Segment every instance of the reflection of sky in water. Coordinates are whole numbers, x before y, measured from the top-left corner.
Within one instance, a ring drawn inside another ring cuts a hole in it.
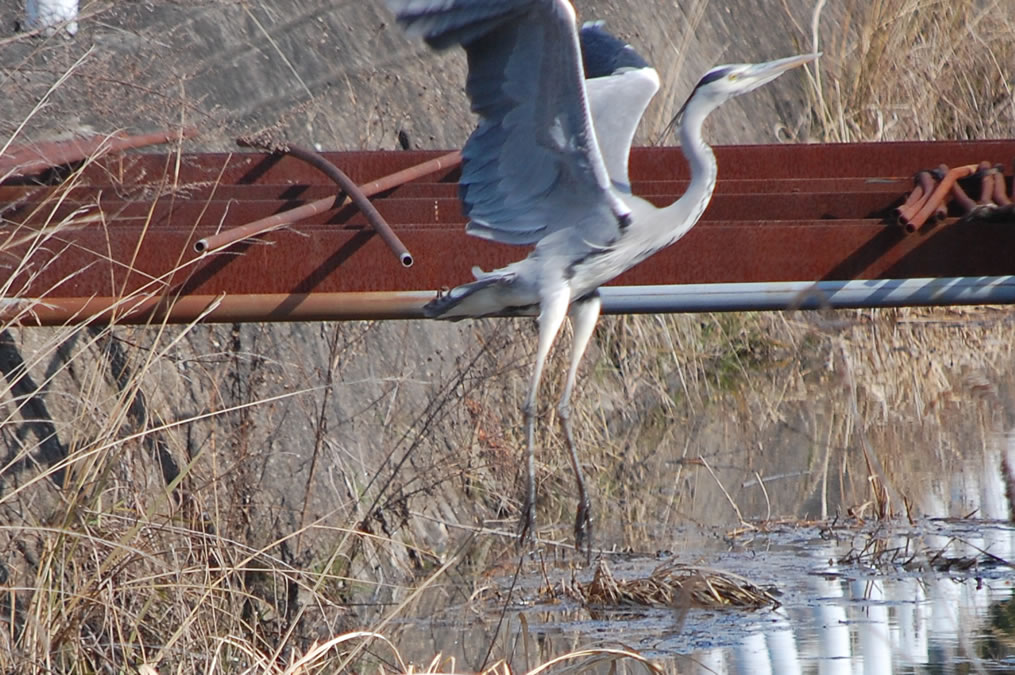
[[[1000,624],[997,617],[1013,612],[1012,589],[1015,573],[1004,565],[984,562],[980,568],[950,572],[903,568],[901,564],[872,568],[862,563],[829,565],[829,560],[846,555],[856,543],[848,539],[835,542],[815,538],[806,546],[795,546],[742,559],[740,572],[755,567],[754,581],[777,584],[784,605],[776,611],[749,612],[692,610],[681,628],[673,611],[661,609],[600,615],[592,622],[582,609],[556,613],[545,606],[526,611],[528,632],[551,639],[561,654],[579,636],[581,645],[622,643],[659,662],[678,661],[681,672],[754,674],[813,673],[839,675],[923,672],[1005,672],[1015,670],[1015,631]],[[917,534],[911,542],[942,537],[951,541],[946,555],[956,557],[966,545],[955,545],[970,529],[946,523],[927,523],[926,528],[935,534]],[[648,573],[658,562],[630,560],[617,565],[617,576]],[[1015,529],[995,523],[984,529],[996,542],[1004,539],[1009,550],[1015,537]],[[732,559],[725,559],[723,569],[733,564]],[[639,672],[633,664],[627,672]]]
[[[587,611],[571,604],[537,606],[508,612],[496,658],[520,658],[517,645],[528,638],[538,645],[537,653],[511,664],[516,673],[575,648],[624,645],[664,665],[668,672],[766,674],[837,674],[1015,672],[1015,571],[1005,562],[1015,557],[1015,527],[1010,522],[1004,467],[1015,465],[1015,436],[962,462],[961,469],[927,482],[919,506],[922,517],[913,524],[901,518],[890,530],[870,524],[861,531],[843,526],[829,529],[792,527],[738,539],[736,550],[706,553],[682,550],[681,560],[741,574],[757,584],[778,589],[783,606],[777,611],[747,612],[692,610],[681,627],[674,610],[658,609],[599,614],[591,620]],[[493,625],[489,617],[476,632],[440,611],[430,616],[429,646],[420,646],[420,656],[459,647],[462,667],[479,667],[473,653],[490,640]],[[648,575],[661,561],[654,558],[609,560],[617,578]],[[646,672],[635,663],[620,663],[617,672]],[[599,665],[594,672],[610,672],[610,665]]]
[[[794,545],[779,553],[767,552],[761,571],[781,566],[785,571],[772,579],[784,592],[784,608],[746,618],[755,625],[751,634],[733,646],[692,653],[701,664],[692,672],[768,673],[872,674],[906,672],[1015,672],[1015,629],[1006,619],[1015,615],[1013,596],[1014,571],[1007,563],[1015,550],[1015,530],[1010,524],[1004,467],[1014,464],[1007,457],[1015,455],[1015,445],[1010,438],[964,463],[962,470],[932,482],[924,497],[922,512],[927,516],[905,533],[884,537],[887,553],[877,558],[870,537],[838,537],[838,541],[817,539],[802,546]],[[809,556],[812,563],[804,575],[799,562],[779,559]],[[925,564],[920,566],[903,565],[915,552]],[[975,559],[976,568],[958,569]],[[838,566],[829,562],[849,558]]]
[[[905,576],[892,573],[880,574],[853,567],[824,568],[834,574],[810,574],[806,588],[789,594],[776,622],[763,615],[754,616],[756,633],[751,642],[764,644],[766,649],[737,647],[723,650],[723,672],[821,673],[826,674],[920,672],[963,672],[980,667],[987,671],[1005,672],[1015,667],[1015,661],[999,661],[996,653],[988,655],[986,640],[991,631],[991,607],[1012,600],[1011,571],[995,569],[979,577],[975,572],[958,575],[936,572]],[[1006,530],[1010,542],[1014,531]]]

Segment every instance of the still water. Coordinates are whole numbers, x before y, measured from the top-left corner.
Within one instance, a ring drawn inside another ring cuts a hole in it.
[[[753,582],[775,589],[783,606],[770,611],[690,610],[682,625],[674,609],[655,609],[638,612],[595,612],[595,621],[588,613],[559,611],[544,605],[525,610],[528,630],[566,644],[581,635],[576,644],[624,645],[659,663],[669,663],[681,673],[823,673],[1008,672],[1015,670],[1015,632],[1009,623],[1015,615],[1012,591],[1015,574],[1007,564],[978,552],[985,549],[996,555],[1011,549],[1015,531],[1005,524],[925,522],[905,534],[881,539],[879,533],[850,536],[848,532],[787,531],[767,534],[742,551],[713,557],[708,565],[749,575]],[[630,560],[615,565],[615,576],[635,576],[659,564],[654,560]]]
[[[921,505],[919,516],[899,516],[887,522],[849,517],[819,521],[783,521],[750,529],[696,530],[674,536],[681,543],[674,553],[604,555],[617,579],[645,577],[660,563],[675,556],[683,563],[737,573],[776,595],[782,606],[758,611],[671,608],[588,608],[573,600],[552,598],[540,590],[573,574],[587,582],[592,571],[573,571],[547,560],[527,559],[518,578],[510,573],[491,578],[479,601],[455,602],[467,593],[444,590],[445,603],[428,604],[418,617],[402,624],[399,644],[419,652],[405,655],[424,664],[436,653],[444,654],[446,667],[474,671],[502,659],[519,673],[578,648],[619,647],[635,651],[668,672],[765,674],[972,673],[1015,672],[1015,567],[1015,528],[1010,521],[1011,467],[1015,465],[1015,436],[1003,436],[956,462],[946,474],[930,470],[913,482]],[[580,661],[566,664],[574,672],[646,672],[634,661],[594,664]]]

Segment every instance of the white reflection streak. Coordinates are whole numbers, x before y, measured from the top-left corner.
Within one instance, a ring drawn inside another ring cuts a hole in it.
[[[851,585],[853,598],[865,605],[862,610],[866,616],[860,620],[858,626],[860,655],[862,660],[864,675],[890,675],[892,671],[892,650],[883,582],[878,580],[854,580]]]
[[[984,496],[983,473],[982,469],[985,458],[981,453],[976,453],[977,458],[964,461],[959,470],[953,477],[953,495],[952,516],[959,518],[983,519]],[[965,530],[949,547],[946,555],[962,558],[975,558],[979,556],[985,544],[982,534],[984,527],[978,527],[973,530]],[[975,596],[970,596],[970,605],[979,607]]]
[[[982,499],[983,517],[992,520],[1007,520],[1009,516],[1009,505],[1005,490],[1005,480],[1001,452],[999,448],[991,447],[984,453],[982,470],[983,474],[983,495]]]
[[[802,672],[799,660],[796,638],[793,632],[792,627],[785,609],[781,608],[774,612],[775,620],[775,627],[767,633],[766,637],[772,671],[780,675],[800,675]]]
[[[735,647],[736,672],[740,675],[772,675],[772,670],[765,635],[759,631],[748,636]]]
[[[962,595],[960,585],[949,578],[932,578],[927,581],[929,585],[930,613],[929,638],[933,661],[944,664],[954,663],[956,656],[956,643],[960,638],[959,633],[964,630],[959,621],[959,609]]]
[[[849,675],[851,671],[851,663],[850,636],[845,607],[843,605],[843,591],[838,578],[813,574],[810,579],[810,586],[814,592],[816,604],[814,610],[819,652],[819,675]],[[827,560],[837,557],[833,546],[824,546],[814,551],[819,560]],[[821,571],[834,572],[835,568],[826,568]]]
[[[897,653],[897,663],[901,666],[918,666],[927,664],[929,660],[928,653],[926,596],[922,582],[916,579],[902,579],[897,582],[889,594],[895,603],[897,620],[897,626],[893,628]]]
[[[693,656],[694,667],[692,671],[693,675],[726,675],[728,671],[726,665],[726,648],[717,648],[702,652],[696,652]]]
[[[1001,447],[992,447],[984,454],[983,475],[983,501],[984,517],[996,521],[1005,522],[1010,519],[1011,507],[1006,492],[1005,457]],[[985,529],[984,536],[984,544],[988,552],[1006,561],[1011,561],[1013,553],[1013,530],[1009,527],[998,527],[992,526]],[[1002,442],[1010,446],[1013,440],[1009,434]]]

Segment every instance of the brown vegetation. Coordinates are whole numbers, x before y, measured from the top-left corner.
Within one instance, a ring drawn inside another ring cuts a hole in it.
[[[2,459],[0,463],[0,672],[339,672],[354,663],[390,671],[410,669],[379,633],[397,643],[396,619],[412,615],[422,594],[458,572],[454,595],[512,556],[520,441],[518,411],[533,342],[530,322],[479,321],[458,326],[380,325],[71,327],[31,331],[0,325]],[[947,471],[965,444],[1012,425],[1011,366],[1011,315],[1006,308],[629,317],[604,320],[588,360],[574,420],[593,482],[600,543],[639,549],[676,548],[687,523],[727,528],[787,515],[824,518],[849,509],[902,513],[912,496],[903,478],[930,457]],[[817,36],[827,57],[810,88],[809,126],[785,119],[792,136],[825,140],[992,137],[1015,132],[1015,27],[1003,1],[855,1],[842,19],[786,14],[804,48]],[[573,506],[563,445],[550,419],[539,456],[544,544],[566,539]],[[71,62],[60,71],[28,68],[32,56],[5,62],[4,87],[32,74],[31,91],[77,87]],[[26,236],[38,247],[62,250],[60,222],[38,233],[7,224],[0,252]],[[251,110],[224,121],[186,96],[185,108],[226,127],[268,123]],[[62,46],[0,37],[0,50],[52,51],[53,63],[65,60]],[[174,93],[144,91],[154,119],[176,106]],[[762,480],[787,463],[801,473],[777,493]],[[55,112],[39,96],[21,119],[44,120]],[[274,122],[319,118],[312,106],[288,110]],[[588,658],[640,658],[633,654],[600,650]],[[22,130],[8,118],[3,130],[12,141]],[[721,8],[698,2],[698,19]],[[547,372],[564,371],[559,353]],[[18,288],[3,288],[2,298],[18,298]],[[448,666],[435,658],[427,673]],[[888,490],[871,490],[872,476]]]

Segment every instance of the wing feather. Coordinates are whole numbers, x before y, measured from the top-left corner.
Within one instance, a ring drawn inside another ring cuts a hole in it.
[[[400,23],[438,49],[460,43],[466,50],[469,68],[466,89],[480,123],[464,147],[460,193],[469,222],[467,233],[508,244],[532,245],[558,230],[572,228],[574,236],[566,239],[602,245],[614,240],[630,214],[628,208],[613,191],[591,124],[573,9],[566,0],[388,0]]]
[[[648,105],[660,87],[659,75],[634,48],[606,31],[601,22],[584,24],[579,34],[585,70],[585,86],[593,123],[603,160],[614,186],[624,193],[630,193],[630,181],[628,175],[629,152],[638,126]]]

